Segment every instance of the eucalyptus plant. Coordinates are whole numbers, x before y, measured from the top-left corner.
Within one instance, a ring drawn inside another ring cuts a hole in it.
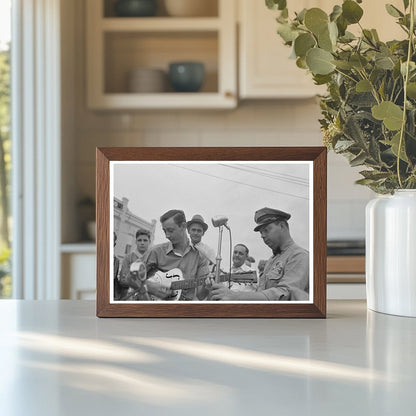
[[[382,42],[375,29],[362,28],[360,21],[364,13],[361,6],[362,0],[345,0],[328,13],[319,8],[303,9],[290,18],[286,0],[266,0],[267,7],[278,11],[278,33],[287,45],[291,47],[297,66],[310,72],[316,84],[327,86],[327,95],[319,97],[323,117],[320,121],[325,145],[336,152],[347,157],[351,166],[365,166],[358,184],[365,185],[380,194],[392,193],[399,188],[416,189],[416,72],[414,38],[415,31],[414,14],[414,0],[403,0],[402,10],[390,4],[383,6],[405,33],[404,39]],[[349,29],[351,25],[356,25],[360,34],[356,36]]]

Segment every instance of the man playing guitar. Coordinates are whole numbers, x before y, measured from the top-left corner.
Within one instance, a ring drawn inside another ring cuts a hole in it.
[[[208,275],[209,271],[208,262],[207,258],[198,251],[190,242],[187,236],[187,224],[184,212],[181,210],[170,210],[161,216],[160,220],[163,230],[168,241],[153,247],[144,260],[148,272],[148,276],[152,277],[152,272],[159,270],[165,272],[175,268],[180,269],[185,280],[194,280]],[[165,299],[170,296],[170,291],[149,279],[146,282],[147,289],[149,294],[161,299]],[[182,292],[179,300],[183,301],[196,300],[196,287],[182,290]]]

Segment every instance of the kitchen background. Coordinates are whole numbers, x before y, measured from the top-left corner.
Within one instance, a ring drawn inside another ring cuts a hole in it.
[[[74,259],[74,254],[89,255],[93,248],[86,249],[71,243],[81,240],[81,225],[78,218],[79,201],[87,197],[95,198],[95,147],[110,146],[322,146],[322,137],[319,126],[320,111],[316,99],[307,91],[303,97],[298,84],[310,86],[311,82],[299,81],[294,62],[287,59],[291,51],[282,45],[276,31],[273,13],[267,10],[263,1],[245,0],[236,0],[238,35],[235,52],[237,57],[237,76],[239,80],[240,94],[237,107],[233,109],[207,109],[193,110],[185,109],[95,110],[87,107],[87,61],[87,28],[86,1],[75,0],[63,3],[62,54],[62,211],[63,216],[62,233],[63,270],[73,275],[86,266],[83,259],[80,266]],[[364,239],[364,228],[365,204],[375,195],[366,188],[354,184],[360,170],[349,167],[348,162],[341,157],[329,152],[328,163],[328,238],[339,240]],[[294,99],[288,92],[279,97],[273,97],[266,83],[264,90],[269,99],[258,99],[259,94],[241,98],[246,87],[243,83],[250,69],[247,65],[248,47],[253,47],[249,29],[245,27],[248,12],[247,7],[254,8],[251,17],[256,19],[255,28],[262,36],[255,48],[262,48],[263,58],[263,66],[269,78],[274,72],[276,81],[283,72],[298,90]],[[74,295],[74,282],[64,274],[62,293]],[[329,10],[335,2],[330,0],[305,1],[295,4],[320,5]],[[372,12],[369,17],[381,27],[384,18]],[[376,0],[367,0],[368,7]],[[88,267],[94,267],[93,261]],[[241,43],[246,35],[246,42]]]

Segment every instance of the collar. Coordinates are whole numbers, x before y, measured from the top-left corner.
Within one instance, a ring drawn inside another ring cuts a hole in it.
[[[196,250],[196,248],[192,245],[190,244],[190,240],[188,239],[187,238],[186,243],[185,249],[183,253],[183,254],[178,253],[174,248],[172,242],[168,240],[167,246],[166,249],[166,254],[168,254],[171,252],[173,252],[175,254],[183,256],[184,255],[190,250]]]
[[[275,256],[283,253],[289,248],[295,244],[293,240],[289,240],[288,242],[283,245],[283,247],[278,247],[277,249],[273,250],[273,255]]]

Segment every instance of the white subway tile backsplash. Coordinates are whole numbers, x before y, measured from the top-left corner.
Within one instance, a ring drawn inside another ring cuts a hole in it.
[[[195,147],[200,146],[200,140],[199,133],[195,131],[165,130],[149,130],[144,132],[142,144],[145,146],[180,147]]]
[[[225,111],[195,111],[189,112],[185,111],[181,111],[178,115],[179,125],[179,129],[184,130],[194,130],[198,132],[202,130],[213,129],[220,130],[224,131],[226,127],[226,121],[227,117]]]
[[[132,127],[133,130],[145,130],[157,128],[164,129],[171,129],[175,130],[180,128],[180,112],[176,111],[165,111],[161,110],[159,111],[144,111],[137,113],[133,116]]]

